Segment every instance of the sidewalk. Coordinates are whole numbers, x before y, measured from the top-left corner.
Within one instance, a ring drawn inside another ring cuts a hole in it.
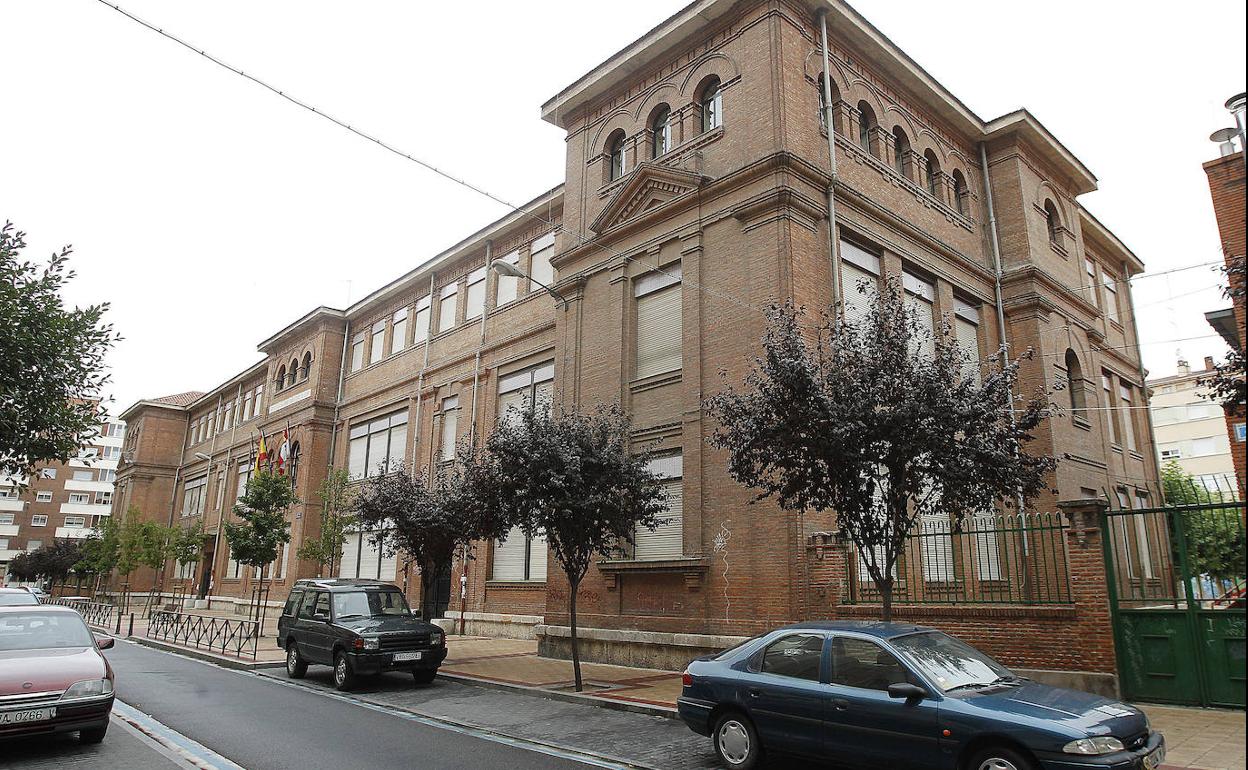
[[[448,655],[439,672],[447,679],[557,700],[671,718],[675,718],[675,701],[681,691],[681,673],[677,672],[589,663],[582,664],[584,692],[574,693],[572,662],[538,657],[536,641],[452,635],[447,637]],[[1201,770],[1248,770],[1245,761],[1245,712],[1146,705],[1141,705],[1155,727],[1166,735],[1168,750],[1167,764],[1162,768]],[[284,654],[275,642],[275,621],[267,621],[254,663],[249,656],[242,658],[145,639],[146,621],[136,617],[133,640],[152,646],[194,656],[234,668],[270,668],[284,664]]]

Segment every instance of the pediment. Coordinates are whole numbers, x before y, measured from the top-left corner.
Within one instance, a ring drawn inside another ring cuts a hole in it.
[[[696,189],[705,180],[700,174],[647,162],[639,165],[632,171],[628,180],[612,197],[603,210],[590,226],[594,233],[600,233],[617,225],[642,215],[667,203],[672,200]]]

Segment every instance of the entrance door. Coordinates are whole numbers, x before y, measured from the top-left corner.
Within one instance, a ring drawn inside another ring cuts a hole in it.
[[[1103,522],[1104,545],[1120,679],[1125,699],[1243,708],[1245,704],[1245,585],[1244,504],[1240,502],[1204,502],[1188,505],[1110,511]]]

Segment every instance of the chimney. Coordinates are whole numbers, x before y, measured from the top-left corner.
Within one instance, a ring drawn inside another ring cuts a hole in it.
[[[1181,377],[1187,376],[1191,374],[1191,369],[1189,363],[1184,359],[1180,358],[1177,362],[1177,375]]]

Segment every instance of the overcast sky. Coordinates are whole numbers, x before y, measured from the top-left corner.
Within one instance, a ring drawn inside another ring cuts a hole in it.
[[[28,232],[28,258],[44,258],[63,243],[75,246],[72,303],[110,301],[109,317],[125,338],[110,357],[115,412],[140,398],[213,387],[259,359],[256,344],[318,304],[344,307],[505,213],[506,209],[329,124],[132,22],[97,0],[0,0],[0,216]],[[118,0],[122,7],[310,103],[518,204],[563,181],[563,134],[538,117],[540,103],[684,5],[680,0],[630,0],[626,8],[602,2],[448,3],[369,0]],[[1245,87],[1245,8],[1232,2],[1156,6],[1131,2],[1052,1],[1040,6],[986,0],[940,3],[860,0],[854,6],[984,119],[1025,105],[1100,178],[1100,189],[1080,200],[1142,258],[1151,272],[1222,259],[1202,164],[1218,154],[1207,135],[1231,122],[1222,102]],[[1203,311],[1224,306],[1213,267],[1135,280],[1146,363],[1155,375],[1172,374],[1177,349],[1194,362],[1225,351],[1204,320]]]

